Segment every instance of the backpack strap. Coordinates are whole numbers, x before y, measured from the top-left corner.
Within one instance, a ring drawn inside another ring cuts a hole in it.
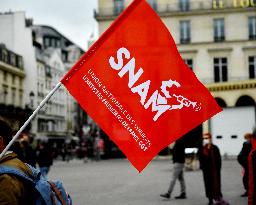
[[[24,164],[31,170],[32,178],[37,181],[40,180],[41,174],[40,170],[39,170],[27,163]]]
[[[50,185],[52,189],[55,193],[57,197],[61,203],[63,205],[67,205],[65,202],[65,201],[61,192],[52,181],[48,181],[48,182]]]
[[[0,175],[3,174],[7,174],[16,176],[22,179],[26,182],[31,183],[29,184],[35,185],[35,182],[33,180],[20,170],[16,168],[9,166],[2,166],[1,164],[0,169]]]
[[[26,165],[31,169],[32,173],[32,178],[31,178],[25,174],[25,173],[18,169],[14,167],[4,165],[0,165],[0,175],[3,174],[7,174],[12,175],[18,177],[25,182],[26,182],[36,189],[37,191],[41,196],[41,197],[45,204],[47,204],[47,202],[51,200],[51,197],[46,193],[50,193],[51,192],[51,188],[50,186],[45,179],[41,180],[42,178],[40,171],[27,164]],[[42,204],[44,203],[40,203],[38,204]]]
[[[52,205],[56,205],[55,197],[53,191],[51,194],[51,199]]]

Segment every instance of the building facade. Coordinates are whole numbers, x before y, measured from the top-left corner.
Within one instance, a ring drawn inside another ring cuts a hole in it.
[[[49,26],[39,25],[32,25],[33,39],[33,43],[35,50],[37,62],[37,77],[38,105],[45,97],[58,83],[64,75],[81,56],[84,51],[55,29]],[[66,139],[67,137],[75,134],[79,129],[76,122],[78,117],[77,110],[80,108],[76,102],[64,87],[60,87],[40,112],[36,118],[38,126],[38,137],[43,139],[46,135],[48,139],[54,140],[58,139],[62,141]]]
[[[24,85],[24,80],[25,76],[23,60],[22,56],[18,55],[7,48],[4,44],[0,44],[0,102],[0,117],[9,122],[14,130],[18,130],[19,127],[24,123],[24,119],[27,115],[30,110],[26,110],[23,106]]]
[[[35,108],[35,102],[37,97],[36,92],[36,82],[35,78],[36,74],[36,63],[34,49],[32,41],[31,29],[28,22],[25,17],[25,12],[7,12],[0,14],[0,43],[5,44],[6,48],[22,57],[23,61],[23,70],[25,75],[23,81],[22,85],[23,89],[22,96],[22,105],[20,105],[22,108],[26,108],[32,110]],[[30,132],[35,133],[37,129],[37,124],[33,120],[30,125]],[[31,114],[31,112],[28,113]]]
[[[83,54],[83,50],[76,45],[55,29],[49,26],[37,25],[33,25],[32,19],[26,19],[25,12],[7,12],[0,14],[0,108],[0,117],[8,118],[16,131],[19,128],[40,103],[62,78],[64,75]],[[28,128],[30,133],[34,134],[39,138],[54,140],[61,139],[62,142],[67,137],[79,132],[81,128],[77,125],[78,111],[81,109],[64,87],[60,87],[47,103],[34,118]],[[19,117],[19,113],[23,114],[20,121],[14,117]],[[4,114],[9,113],[7,117]]]
[[[173,0],[147,0],[160,17],[171,33],[175,41],[182,58],[195,73],[198,78],[209,90],[223,109],[223,112],[212,118],[203,124],[201,132],[211,131],[213,135],[213,142],[218,145],[223,155],[237,155],[240,149],[243,141],[243,136],[246,132],[250,132],[255,125],[256,79],[256,1],[251,0]],[[99,33],[101,34],[108,28],[111,23],[123,10],[123,9],[132,2],[128,0],[116,0],[110,1],[98,0],[99,9],[95,13],[95,18],[99,24]]]

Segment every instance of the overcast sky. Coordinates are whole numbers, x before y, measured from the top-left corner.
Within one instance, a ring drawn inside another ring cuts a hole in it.
[[[52,26],[65,36],[78,45],[83,49],[87,49],[87,41],[93,32],[97,36],[98,25],[93,16],[93,11],[97,6],[97,0],[0,0],[0,12],[11,11],[26,11],[26,18],[33,18],[35,24],[39,24]]]

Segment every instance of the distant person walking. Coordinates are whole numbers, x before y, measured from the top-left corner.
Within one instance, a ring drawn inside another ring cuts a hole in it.
[[[256,203],[256,128],[255,126],[251,139],[252,149],[250,153],[248,158],[249,172],[249,179],[248,196],[248,205],[255,205]]]
[[[100,136],[96,136],[96,138],[94,140],[94,152],[95,160],[98,161],[100,160],[102,155],[103,155],[104,151],[104,143],[103,139],[100,138]]]
[[[244,142],[241,150],[239,154],[238,155],[237,159],[239,163],[243,168],[244,173],[243,176],[243,184],[245,191],[245,193],[241,195],[241,197],[245,197],[248,196],[248,188],[249,172],[248,161],[248,157],[251,151],[252,146],[251,144],[251,140],[252,134],[248,133],[246,133],[244,137],[246,141]]]
[[[177,179],[178,179],[180,183],[181,191],[180,195],[175,197],[175,199],[186,199],[186,189],[184,177],[184,172],[183,172],[185,160],[185,147],[183,141],[180,139],[176,141],[174,146],[172,150],[171,150],[173,158],[173,164],[174,162],[173,168],[173,172],[169,187],[167,193],[161,194],[160,195],[161,197],[166,198],[170,198],[175,184]]]
[[[66,144],[63,144],[61,148],[61,152],[62,160],[65,161],[66,160],[67,152]]]
[[[19,143],[16,144],[16,146],[19,146],[19,151],[17,153],[19,159],[25,163],[27,163],[34,167],[36,167],[36,153],[32,146],[31,145],[31,139],[27,133],[22,133],[19,139]]]
[[[51,150],[47,147],[47,143],[43,142],[42,141],[39,145],[37,152],[37,162],[39,166],[40,170],[40,171],[45,178],[47,179],[47,176],[50,169],[50,167],[53,163],[53,159]]]
[[[210,133],[207,133],[203,135],[203,145],[204,145],[199,151],[200,168],[202,169],[204,181],[206,196],[209,200],[209,201],[208,205],[212,205],[213,204],[213,200],[219,200],[222,198],[221,187],[221,156],[218,147],[212,143],[212,137]]]

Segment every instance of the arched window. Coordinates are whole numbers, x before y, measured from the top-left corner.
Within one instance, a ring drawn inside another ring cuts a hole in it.
[[[216,97],[215,99],[220,107],[227,107],[226,103],[222,98]]]
[[[253,98],[249,96],[245,95],[243,96],[242,96],[237,100],[236,105],[237,106],[255,106],[255,102]]]

